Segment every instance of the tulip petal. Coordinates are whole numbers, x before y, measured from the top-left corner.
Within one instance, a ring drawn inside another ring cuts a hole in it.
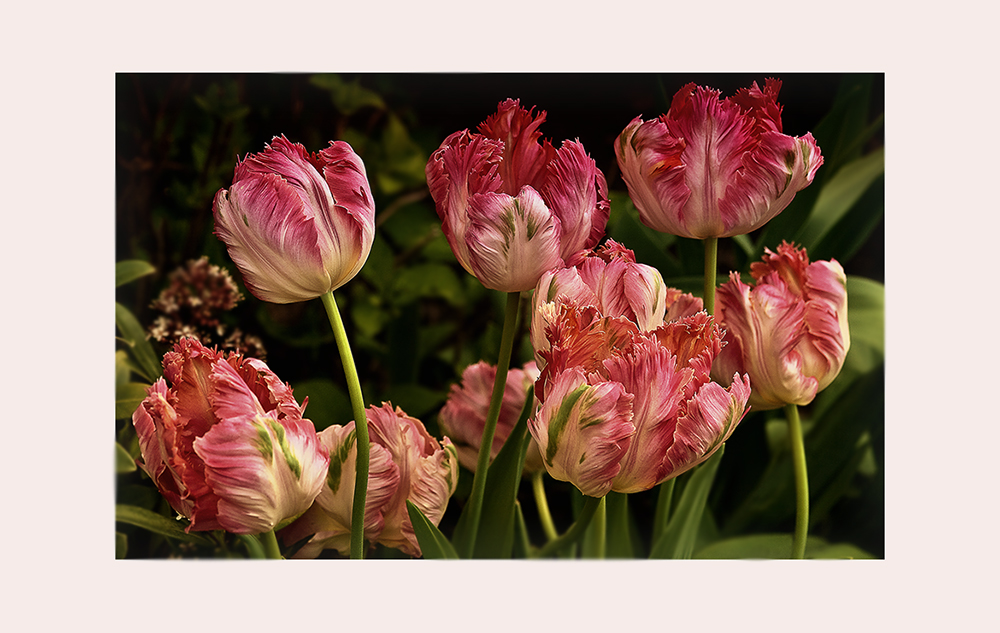
[[[539,192],[547,178],[546,166],[554,159],[556,151],[549,142],[539,143],[541,134],[538,130],[546,117],[544,110],[533,116],[534,108],[527,110],[521,107],[518,100],[507,99],[498,106],[498,111],[486,119],[479,127],[480,133],[489,138],[502,142],[503,158],[499,165],[499,174],[504,187],[500,191],[514,197],[524,186],[530,186]]]
[[[470,223],[466,237],[472,270],[476,277],[488,288],[505,292],[520,292],[534,288],[543,273],[564,263],[559,255],[560,233],[559,220],[551,213],[535,190],[526,187],[515,197],[497,193],[477,194],[470,198],[468,212]]]
[[[604,235],[610,211],[606,183],[603,173],[597,169],[595,161],[588,156],[580,143],[566,140],[547,167],[548,177],[539,192],[551,210],[560,220],[563,231],[561,236],[560,256],[568,262],[576,260],[581,252],[594,247]]]
[[[556,376],[549,396],[534,419],[528,421],[529,430],[539,446],[545,466],[552,477],[558,480],[572,482],[584,495],[601,497],[611,490],[612,482],[620,469],[620,460],[629,447],[635,428],[631,421],[633,396],[625,392],[621,384],[613,382],[602,382],[595,385],[588,384],[583,372],[574,367]]]
[[[749,377],[734,375],[730,387],[726,389],[714,382],[705,383],[687,405],[687,412],[678,418],[673,443],[666,453],[660,475],[660,481],[675,477],[706,461],[727,440],[748,411],[747,404],[751,391]]]

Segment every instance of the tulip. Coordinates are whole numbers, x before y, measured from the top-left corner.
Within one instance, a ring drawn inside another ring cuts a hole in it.
[[[308,154],[302,145],[290,143],[284,136],[273,139],[263,152],[248,156],[236,166],[232,188],[220,189],[214,198],[215,233],[226,245],[250,292],[261,300],[276,303],[299,302],[319,297],[335,290],[353,278],[361,269],[368,257],[374,237],[374,205],[363,162],[347,143],[339,141],[318,153]]]
[[[710,367],[721,346],[721,331],[704,311],[643,333],[627,318],[604,316],[592,306],[582,308],[563,303],[556,321],[546,332],[551,348],[543,354],[547,362],[536,385],[543,405],[528,425],[539,446],[545,467],[553,478],[573,483],[585,496],[602,497],[610,491],[629,493],[646,490],[687,471],[708,459],[731,434],[745,414],[751,387],[747,376],[734,375],[729,389],[709,380]]]
[[[655,120],[644,121],[638,116],[620,134],[615,144],[618,163],[630,195],[643,222],[653,229],[688,238],[707,239],[747,234],[762,226],[786,208],[796,193],[810,184],[824,159],[811,133],[799,138],[783,134],[777,96],[782,82],[768,78],[762,91],[756,83],[729,98],[719,99],[720,91],[688,84],[676,92],[668,112]]]
[[[634,252],[609,238],[606,244],[586,254],[577,265],[547,272],[542,275],[534,293],[530,335],[539,367],[544,367],[543,353],[549,348],[546,331],[558,316],[560,304],[569,303],[579,306],[594,306],[602,315],[626,318],[642,331],[650,331],[664,324],[702,310],[702,299],[666,286],[658,270],[647,265],[636,263]]]
[[[754,286],[745,285],[736,272],[718,289],[720,321],[725,329],[727,345],[715,362],[712,374],[720,381],[734,372],[746,372],[751,378],[754,387],[750,402],[755,409],[764,410],[782,407],[788,404],[807,405],[839,375],[850,345],[847,311],[846,275],[837,260],[810,262],[805,250],[783,241],[775,253],[765,248],[764,261],[751,264]]]
[[[287,524],[307,510],[320,492],[329,462],[328,452],[319,442],[312,422],[302,417],[305,405],[299,406],[290,389],[261,361],[232,353],[226,356],[188,337],[177,342],[163,358],[164,376],[147,389],[147,395],[133,415],[143,461],[139,463],[177,513],[191,520],[186,531],[223,530],[239,534],[261,534]]]
[[[412,556],[421,556],[421,550],[407,512],[406,501],[412,501],[434,526],[439,523],[457,484],[458,460],[454,446],[446,436],[439,442],[429,435],[422,423],[388,402],[379,407],[372,405],[366,412],[371,439],[370,467],[365,508],[364,534],[367,541],[398,549]],[[348,552],[356,475],[355,466],[357,445],[354,421],[344,425],[334,425],[320,432],[320,441],[330,454],[330,464],[326,482],[313,507],[298,520],[283,531],[280,537],[289,545],[310,535],[314,535],[294,556],[298,558],[314,558],[324,549],[335,549],[344,554]]]
[[[500,103],[498,111],[479,126],[479,134],[463,130],[449,135],[425,166],[428,184],[448,242],[460,264],[487,287],[508,293],[532,289],[543,271],[575,261],[602,238],[609,214],[606,179],[579,142],[566,140],[557,151],[548,141],[540,142],[539,128],[546,114],[522,109],[516,99]]]
[[[455,444],[460,463],[474,473],[497,370],[495,366],[481,361],[465,368],[463,372],[460,385],[452,385],[447,402],[440,412],[439,421],[442,430]],[[509,369],[490,456],[491,461],[497,456],[517,422],[525,404],[528,389],[540,375],[535,362],[529,362],[522,368]],[[525,462],[525,472],[534,472],[542,469],[541,459],[536,443],[531,439]]]

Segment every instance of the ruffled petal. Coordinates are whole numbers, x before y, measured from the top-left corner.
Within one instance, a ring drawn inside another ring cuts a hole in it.
[[[605,180],[595,161],[588,156],[580,143],[566,140],[562,145],[555,157],[547,166],[549,176],[539,192],[552,212],[559,218],[563,231],[560,240],[560,256],[568,262],[573,261],[583,251],[594,247],[604,235],[610,211]]]
[[[527,110],[521,107],[519,100],[508,99],[498,105],[498,111],[486,119],[479,127],[479,131],[487,137],[502,142],[503,158],[499,166],[499,172],[503,185],[502,192],[514,197],[525,186],[530,186],[537,191],[541,190],[547,176],[546,167],[554,159],[556,151],[547,140],[541,144],[539,128],[546,118],[546,114],[543,110],[534,116],[534,108]]]
[[[487,288],[507,292],[520,292],[534,288],[544,271],[563,265],[559,254],[561,233],[559,220],[551,213],[536,191],[526,186],[516,197],[495,193],[473,195],[469,202],[468,212],[470,223],[466,237],[472,272]]]

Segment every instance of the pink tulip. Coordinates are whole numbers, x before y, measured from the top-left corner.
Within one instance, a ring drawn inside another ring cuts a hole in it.
[[[806,251],[783,242],[775,253],[766,248],[764,261],[752,264],[751,273],[755,281],[753,286],[744,285],[737,273],[732,273],[728,282],[719,288],[716,295],[720,321],[726,330],[725,340],[728,344],[715,361],[712,374],[720,381],[733,372],[746,372],[754,383],[750,403],[757,410],[774,409],[788,404],[807,405],[839,375],[850,344],[847,311],[846,275],[837,260],[810,263]]]
[[[496,367],[482,361],[464,368],[460,385],[452,385],[448,400],[439,415],[439,423],[443,432],[455,443],[460,464],[475,472],[496,374]],[[534,362],[529,362],[522,368],[509,369],[493,442],[490,459],[494,459],[506,441],[518,420],[527,398],[527,390],[538,377],[539,372]],[[525,466],[526,473],[541,470],[542,466],[537,446],[532,438],[526,457]]]
[[[232,187],[228,190],[220,189],[214,200],[215,234],[225,243],[249,290],[260,300],[276,303],[289,303],[313,299],[342,286],[358,273],[368,258],[374,235],[374,205],[363,162],[347,143],[339,141],[318,153],[308,154],[302,145],[290,143],[284,136],[273,139],[263,152],[248,156],[237,164]]]
[[[610,238],[606,244],[586,254],[577,265],[546,272],[541,277],[534,293],[530,335],[539,367],[545,366],[542,354],[549,346],[546,336],[546,330],[558,316],[560,304],[569,303],[579,306],[594,306],[602,315],[626,318],[642,331],[650,331],[670,321],[691,315],[703,309],[702,299],[666,286],[659,272],[655,268],[637,263],[633,252]]]
[[[415,504],[432,524],[439,524],[457,483],[458,461],[455,448],[447,437],[439,442],[430,436],[421,422],[388,403],[380,407],[370,406],[366,414],[371,439],[370,468],[366,501],[364,530],[367,541],[398,549],[412,556],[421,556],[421,551],[406,509],[407,499]],[[297,521],[283,531],[281,537],[286,544],[295,543],[309,535],[315,535],[295,554],[296,558],[314,558],[324,549],[335,549],[345,555],[350,549],[350,530],[356,472],[355,467],[357,447],[354,421],[344,426],[334,425],[320,432],[320,440],[330,453],[330,466],[326,482],[313,507]]]
[[[585,250],[594,246],[603,236],[609,213],[606,179],[580,143],[566,140],[557,151],[549,141],[540,142],[539,127],[546,115],[521,108],[517,100],[501,102],[496,113],[479,126],[479,134],[463,130],[447,137],[425,166],[428,184],[450,246],[463,267],[491,289],[514,292],[532,289],[542,273],[565,262],[575,262]]]
[[[573,483],[584,495],[600,497],[611,491],[626,493],[643,491],[687,471],[708,459],[731,434],[744,415],[751,388],[747,377],[734,376],[728,390],[710,380],[709,370],[721,346],[721,331],[704,311],[643,333],[627,318],[604,316],[592,306],[581,308],[563,303],[555,323],[545,331],[551,348],[542,354],[547,362],[535,387],[543,404],[535,417],[529,421],[529,429],[540,448],[545,466],[552,478]]]
[[[140,466],[149,475],[175,511],[191,520],[187,530],[222,530],[240,534],[258,534],[280,527],[305,512],[321,490],[329,461],[326,449],[320,445],[312,422],[301,417],[305,408],[295,401],[290,387],[280,381],[264,362],[232,353],[227,356],[187,337],[177,343],[163,358],[164,376],[148,388],[148,394],[133,415],[143,461]]]
[[[618,137],[615,146],[618,163],[630,195],[644,223],[655,230],[695,239],[726,237],[750,233],[784,210],[797,192],[810,184],[823,158],[811,133],[799,138],[782,134],[781,107],[776,100],[782,82],[767,78],[763,91],[755,84],[730,98],[719,99],[720,91],[689,84],[678,90],[667,113],[647,122],[637,116]]]

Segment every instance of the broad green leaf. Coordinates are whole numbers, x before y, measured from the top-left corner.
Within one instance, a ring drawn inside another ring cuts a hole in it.
[[[515,536],[515,530],[517,494],[521,480],[527,447],[527,419],[531,416],[534,399],[532,386],[528,392],[525,404],[518,420],[500,451],[488,469],[481,517],[474,553],[474,558],[506,559],[511,557]]]
[[[851,345],[844,365],[859,373],[868,373],[883,362],[885,341],[885,288],[883,284],[866,278],[855,276],[848,276],[847,282],[848,300],[848,323]]]
[[[153,273],[156,269],[150,263],[140,260],[124,260],[126,261],[117,262],[115,271],[116,279],[116,288],[147,275]]]
[[[792,549],[792,534],[755,534],[754,535],[742,536],[715,542],[698,551],[694,558],[699,559],[786,559],[790,557]],[[829,544],[822,538],[810,536],[806,542],[805,559],[872,559],[871,555],[857,547],[849,544]]]
[[[295,399],[300,403],[307,402],[306,407],[305,417],[312,421],[318,432],[332,425],[344,425],[353,420],[353,412],[349,397],[343,388],[325,377],[296,382],[293,386]]]
[[[135,506],[118,504],[115,508],[115,520],[124,523],[142,528],[154,533],[178,540],[201,544],[210,545],[211,541],[203,536],[193,533],[186,533],[180,522],[156,513],[147,509]]]
[[[116,389],[128,383],[132,372],[132,367],[128,361],[128,353],[124,350],[116,350],[115,355],[115,383]]]
[[[391,385],[388,390],[384,392],[382,400],[392,402],[394,406],[398,406],[412,416],[420,418],[430,414],[444,403],[447,397],[447,392],[434,390],[419,384]]]
[[[127,552],[127,534],[115,531],[115,558],[118,560],[125,559]]]
[[[676,236],[656,231],[642,224],[638,216],[638,212],[627,195],[621,192],[613,191],[609,193],[614,224],[607,230],[608,236],[635,252],[637,262],[657,268],[664,278],[684,275],[684,270],[678,260],[668,252],[669,247],[677,240]]]
[[[117,474],[133,472],[138,469],[135,461],[125,448],[116,442],[115,447],[116,473]]]
[[[141,383],[130,382],[117,388],[115,405],[116,419],[130,419],[142,401],[146,398],[148,385]]]
[[[794,240],[811,251],[829,232],[839,228],[837,225],[868,189],[884,172],[884,150],[880,148],[872,153],[846,164],[824,185],[814,206],[806,222],[799,231]]]
[[[814,261],[836,259],[843,264],[851,261],[858,251],[870,241],[875,230],[884,221],[885,207],[885,176],[883,172],[869,187],[838,223],[812,246],[809,251],[810,258]],[[884,260],[884,238],[880,248]],[[873,247],[879,244],[873,243]]]
[[[399,272],[394,281],[392,299],[396,304],[400,305],[426,298],[440,298],[452,305],[462,305],[465,300],[460,282],[453,267],[437,263],[425,263],[407,267]]]
[[[607,526],[606,539],[606,550],[605,554],[607,558],[633,558],[635,554],[631,538],[632,530],[632,521],[628,505],[628,495],[611,492],[606,497]]]
[[[676,511],[670,519],[665,532],[659,540],[654,544],[650,558],[688,559],[693,555],[707,499],[725,448],[724,443],[710,459],[699,466],[693,471],[689,480],[682,493]]]
[[[408,514],[421,549],[422,557],[426,559],[458,559],[457,553],[452,545],[436,526],[430,522],[412,502],[407,499],[406,504]]]
[[[515,534],[513,550],[513,557],[520,559],[530,558],[532,551],[532,547],[529,540],[528,531],[522,509],[520,503],[516,501],[515,506]]]
[[[141,375],[151,383],[155,381],[162,373],[161,365],[151,345],[147,339],[145,331],[131,312],[121,304],[116,302],[115,307],[116,324],[121,335],[121,340],[127,345],[136,363],[136,367]]]

